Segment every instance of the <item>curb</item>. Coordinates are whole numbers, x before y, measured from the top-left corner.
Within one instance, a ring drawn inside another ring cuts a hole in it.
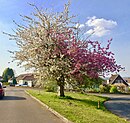
[[[38,102],[43,106],[45,107],[55,115],[59,118],[66,123],[72,123],[74,122],[70,121],[66,118],[51,108],[47,105],[42,102],[35,97],[30,94],[26,91],[24,92],[27,94],[32,98]]]

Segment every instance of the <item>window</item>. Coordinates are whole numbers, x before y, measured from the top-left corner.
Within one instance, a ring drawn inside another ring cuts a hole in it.
[[[120,80],[116,80],[116,83],[122,83],[124,81]]]

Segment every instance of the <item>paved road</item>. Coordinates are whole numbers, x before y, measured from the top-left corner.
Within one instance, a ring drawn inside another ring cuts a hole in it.
[[[44,107],[38,103],[38,102],[34,100],[23,91],[25,90],[20,88],[8,87],[10,88],[6,88],[6,95],[3,100],[0,100],[0,123],[64,123],[60,119],[53,114]]]
[[[130,121],[130,95],[120,94],[95,94],[100,96],[109,97],[110,99],[110,100],[106,102],[105,103],[106,108],[112,112],[113,113]]]

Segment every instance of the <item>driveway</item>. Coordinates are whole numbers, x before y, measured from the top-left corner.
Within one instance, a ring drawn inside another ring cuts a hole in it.
[[[48,110],[46,107],[44,107],[38,103],[38,102],[34,100],[23,91],[25,90],[21,88],[7,87],[6,90],[6,95],[3,100],[0,100],[0,121],[3,123],[63,123],[63,121],[62,121],[57,117],[49,111]]]
[[[120,94],[93,94],[95,95],[104,96],[105,97],[109,97],[110,99],[111,100],[107,101],[104,103],[107,109],[111,111],[113,113],[130,121],[130,95]]]

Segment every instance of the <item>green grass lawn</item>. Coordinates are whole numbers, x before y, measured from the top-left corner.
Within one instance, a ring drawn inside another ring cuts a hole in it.
[[[32,95],[46,104],[53,109],[58,112],[65,117],[70,120],[74,122],[75,123],[128,123],[128,121],[123,120],[125,119],[120,118],[106,110],[104,106],[103,107],[103,102],[107,100],[107,98],[103,97],[97,97],[97,96],[81,94],[77,93],[65,93],[66,95],[66,97],[62,98],[58,97],[56,93],[52,93],[48,92],[40,91],[40,95],[38,90],[29,90],[28,92]],[[100,107],[98,110],[98,101],[100,101]]]

